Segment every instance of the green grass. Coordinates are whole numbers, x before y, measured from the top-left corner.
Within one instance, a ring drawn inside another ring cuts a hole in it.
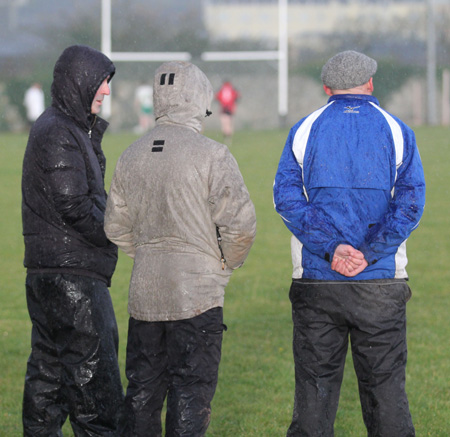
[[[213,403],[212,421],[207,435],[217,437],[284,436],[290,422],[293,400],[294,378],[291,348],[292,330],[288,293],[291,271],[289,233],[273,209],[272,198],[272,182],[287,131],[237,132],[231,150],[237,159],[256,208],[258,224],[257,238],[244,268],[235,272],[226,291],[224,314],[228,330],[225,335],[218,388]],[[416,132],[427,178],[427,207],[420,226],[408,241],[410,285],[414,295],[408,305],[408,328],[409,360],[407,370],[407,390],[418,436],[450,436],[450,364],[449,341],[450,276],[447,258],[450,248],[449,228],[450,216],[448,164],[450,160],[450,131],[443,128],[417,128]],[[30,345],[30,324],[26,308],[24,287],[25,273],[22,265],[23,249],[20,215],[20,189],[21,165],[26,139],[24,135],[2,134],[0,138],[0,177],[1,203],[0,278],[0,436],[21,436],[21,406],[23,382]],[[335,429],[336,437],[365,436],[366,432],[362,421],[356,382],[350,356],[348,358]],[[120,367],[124,370],[127,321],[127,296],[131,262],[121,255],[111,289],[120,331]],[[132,135],[121,134],[105,136],[104,147],[108,161],[107,186],[110,180],[115,163],[122,150],[135,139]],[[65,426],[65,435],[71,435],[70,426]],[[211,138],[220,139],[218,133],[210,133]]]

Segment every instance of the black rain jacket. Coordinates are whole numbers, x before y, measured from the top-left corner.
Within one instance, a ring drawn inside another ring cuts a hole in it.
[[[22,213],[25,248],[24,264],[29,273],[48,272],[77,274],[102,279],[109,285],[117,260],[117,247],[107,239],[103,227],[106,202],[106,193],[104,188],[105,158],[101,148],[101,141],[108,124],[105,120],[91,114],[91,104],[98,89],[105,78],[114,76],[115,65],[101,52],[86,46],[71,46],[64,51],[55,65],[52,87],[52,104],[41,116],[32,127],[24,157],[22,181]]]

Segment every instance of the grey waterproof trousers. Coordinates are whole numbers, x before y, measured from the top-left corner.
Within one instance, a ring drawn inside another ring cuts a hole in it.
[[[23,404],[23,416],[24,436],[43,436],[47,437],[62,436],[61,427],[69,416],[75,436],[118,436],[118,418],[123,402],[123,392],[117,358],[118,344],[118,334],[115,316],[109,292],[105,283],[99,280],[83,276],[60,274],[29,274],[26,280],[27,302],[32,325],[31,352],[27,365]]]
[[[167,406],[165,429],[167,437],[183,436],[188,437],[199,437],[204,435],[210,423],[211,403],[216,389],[221,352],[223,332],[226,328],[223,324],[223,310],[219,306],[193,318],[179,321],[153,322],[140,321],[130,318],[127,348],[126,373],[129,382],[125,402],[125,428],[120,434],[124,437],[158,437],[162,435],[161,413],[164,401],[167,395]]]
[[[354,366],[357,377],[363,417],[369,437],[407,437],[415,435],[405,389],[405,372],[407,357],[406,332],[406,303],[412,294],[405,280],[389,280],[329,282],[302,279],[292,281],[290,292],[294,328],[293,347],[295,366],[295,398],[293,419],[286,436],[323,436],[330,437],[334,435],[333,427],[336,415],[348,344],[350,338]]]

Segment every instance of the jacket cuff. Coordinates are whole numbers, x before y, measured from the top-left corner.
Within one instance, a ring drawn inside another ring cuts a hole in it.
[[[339,244],[347,244],[349,243],[339,242],[334,241],[327,245],[327,246],[325,249],[326,251],[323,257],[325,260],[326,261],[331,264],[332,260],[334,256],[335,251]]]
[[[360,250],[363,254],[368,264],[368,265],[372,265],[376,264],[379,258],[370,248],[368,244],[364,243],[358,250]]]

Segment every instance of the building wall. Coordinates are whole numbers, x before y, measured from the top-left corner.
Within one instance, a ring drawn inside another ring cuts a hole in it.
[[[414,0],[406,1],[397,1],[381,0],[377,2],[356,0],[340,1],[341,0],[307,1],[302,2],[288,3],[288,29],[289,39],[301,45],[300,36],[324,36],[329,34],[345,32],[346,28],[349,32],[356,31],[355,27],[369,31],[382,31],[413,32],[416,38],[426,39],[426,27],[422,24],[426,15],[426,2]],[[216,2],[212,0],[205,0],[203,4],[204,23],[213,39],[238,39],[243,38],[272,41],[278,38],[278,1],[270,3],[249,1],[233,2]]]

